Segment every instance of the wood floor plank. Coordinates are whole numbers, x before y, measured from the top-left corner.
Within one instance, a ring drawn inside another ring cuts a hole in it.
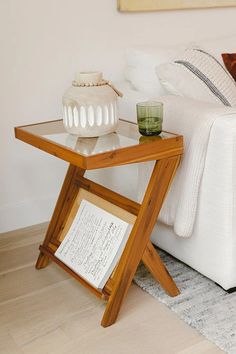
[[[121,354],[119,353],[140,354],[146,353],[154,354],[158,353],[165,354],[176,354],[187,346],[192,346],[202,341],[202,336],[183,322],[179,323],[180,322],[176,315],[171,312],[167,312],[165,307],[140,289],[133,285],[128,296],[123,309],[117,322],[111,327],[104,329],[96,324],[103,312],[103,307],[90,309],[85,313],[74,316],[70,322],[66,322],[62,327],[63,331],[75,342],[75,347],[79,347],[81,353],[102,354]],[[70,353],[77,354],[75,349]],[[185,333],[184,338],[181,333]],[[139,307],[136,306],[139,302]]]
[[[82,312],[91,307],[96,307],[96,305],[102,303],[85,289],[83,289],[75,280],[71,279],[53,285],[41,291],[37,291],[26,297],[21,297],[10,303],[0,306],[0,333],[9,332],[15,341],[19,346],[23,346],[53,331],[66,322],[70,322],[71,317]],[[96,326],[100,326],[98,322]]]
[[[0,353],[3,354],[23,354],[23,351],[19,348],[21,347],[17,346],[12,337],[7,333],[0,333]]]
[[[0,236],[0,265],[3,271],[0,276],[0,354],[36,354],[40,353],[59,354],[159,354],[216,354],[223,352],[182,321],[172,312],[159,302],[136,286],[132,285],[117,322],[114,326],[104,329],[99,325],[104,311],[105,304],[91,294],[73,279],[69,279],[67,274],[55,265],[51,264],[45,269],[38,271],[32,266],[28,265],[34,258],[38,242],[42,240],[47,225],[45,224],[6,234]]]
[[[42,241],[45,233],[48,226],[48,223],[44,223],[42,224],[36,225],[29,227],[9,232],[0,234],[0,252],[13,249],[31,244],[37,244]]]
[[[221,349],[216,347],[213,347],[211,342],[210,342],[206,339],[194,345],[189,347],[178,353],[179,354],[196,354],[194,353],[201,354],[218,354],[223,353]]]
[[[34,341],[29,343],[22,347],[23,353],[26,354],[40,354],[44,353],[57,354],[68,354],[73,348],[74,344],[66,335],[60,328],[56,329],[56,330],[49,333],[42,338],[39,338]],[[81,353],[82,354],[79,349],[78,347],[77,349],[77,354]]]
[[[0,253],[0,274],[6,273],[10,271],[16,270],[19,268],[25,267],[29,265],[33,265],[35,262],[39,253],[39,243],[37,244],[32,244],[17,248],[4,251]]]
[[[50,266],[45,269],[39,271],[35,269],[34,265],[8,273],[0,275],[0,285],[1,283],[0,292],[0,305],[5,302],[12,300],[18,297],[23,296],[64,280],[69,278],[69,275],[55,265],[50,263]]]

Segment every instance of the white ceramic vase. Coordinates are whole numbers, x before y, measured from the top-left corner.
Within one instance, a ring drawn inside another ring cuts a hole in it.
[[[85,72],[87,73],[78,73],[72,87],[67,90],[63,97],[63,122],[66,130],[70,133],[82,137],[95,137],[107,134],[115,131],[118,123],[117,104],[117,93],[107,84],[102,79],[102,73],[96,72],[91,73]]]

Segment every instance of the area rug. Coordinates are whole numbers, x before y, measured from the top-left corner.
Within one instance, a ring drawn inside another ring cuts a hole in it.
[[[168,296],[156,282],[144,266],[140,266],[136,274],[135,279],[136,284],[159,301],[163,303],[174,312],[183,320],[227,353],[236,354],[236,292],[229,294],[213,282],[192,269],[186,265],[167,254],[162,251],[158,250],[158,252],[175,281],[181,292],[179,296],[173,298]]]

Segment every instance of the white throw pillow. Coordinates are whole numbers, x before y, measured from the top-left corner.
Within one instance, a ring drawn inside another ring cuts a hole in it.
[[[132,67],[130,66],[126,68],[125,73],[126,80],[129,81],[133,88],[138,91],[142,92],[150,96],[151,97],[152,96],[163,95],[167,93],[160,82],[160,81],[155,73],[155,68],[141,67]]]
[[[126,59],[127,67],[126,65],[125,75],[126,79],[130,82],[135,89],[151,96],[162,95],[166,93],[155,73],[155,66],[167,62],[171,60],[176,56],[178,52],[183,50],[185,48],[182,46],[171,46],[145,47],[139,46],[141,47],[132,47],[126,50]]]
[[[156,72],[162,84],[169,93],[197,99],[203,101],[222,104],[228,106],[236,106],[236,84],[232,77],[219,61],[212,55],[202,49],[196,47],[194,48],[188,48],[172,62],[159,65],[156,68]]]

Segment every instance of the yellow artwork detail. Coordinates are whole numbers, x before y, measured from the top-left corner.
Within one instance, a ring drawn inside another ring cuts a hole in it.
[[[147,11],[170,10],[185,9],[204,8],[230,7],[236,6],[236,0],[118,0],[118,9],[121,11]]]

